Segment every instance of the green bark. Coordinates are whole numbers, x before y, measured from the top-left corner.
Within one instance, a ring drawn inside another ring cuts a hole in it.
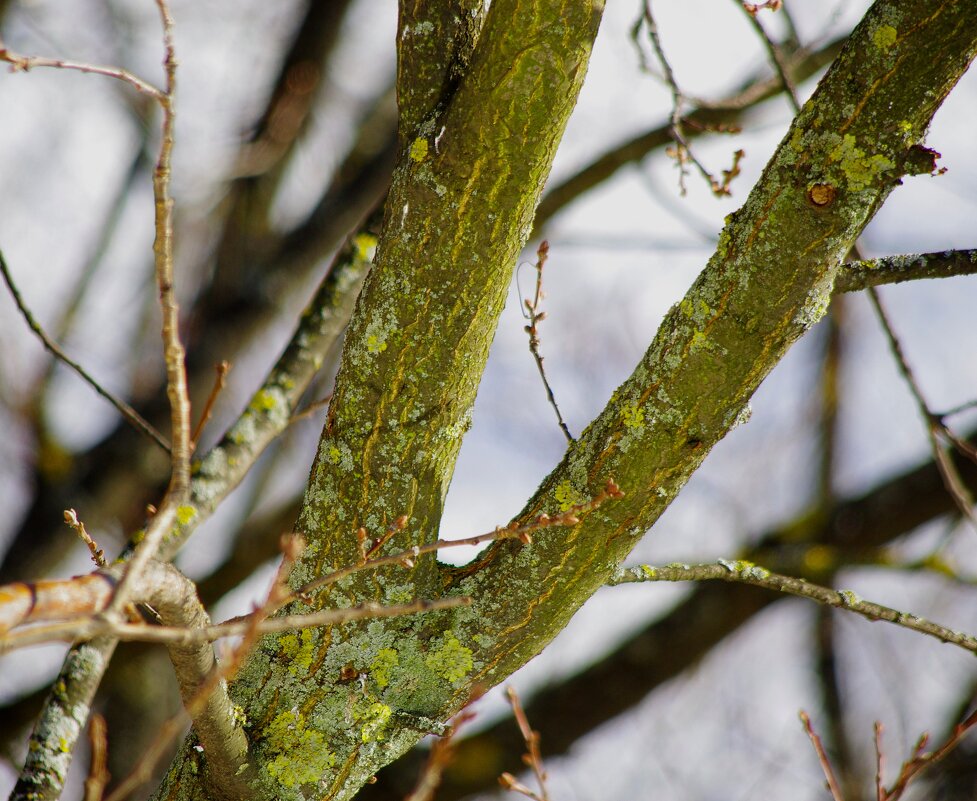
[[[292,578],[298,584],[359,559],[356,529],[364,526],[371,538],[381,537],[392,522],[405,515],[408,527],[389,541],[384,551],[436,539],[445,495],[517,257],[531,229],[532,215],[581,85],[603,6],[602,0],[494,0],[463,78],[446,93],[429,91],[437,77],[425,77],[426,90],[401,98],[405,115],[427,113],[407,138],[393,179],[375,259],[350,324],[334,396],[298,524],[309,545]],[[452,631],[448,613],[411,620],[342,627],[265,638],[231,690],[247,714],[252,756],[265,783],[255,791],[264,798],[349,798],[374,773],[438,725],[470,672],[470,650]],[[342,605],[368,599],[391,602],[440,593],[441,580],[433,557],[411,571],[400,569],[356,576],[290,611]],[[188,742],[158,796],[162,798],[204,798],[199,779],[205,760]],[[406,45],[403,18],[399,52],[409,59],[419,35],[456,35],[451,25],[412,26]],[[451,68],[435,74],[453,81]]]
[[[473,597],[470,609],[264,638],[232,689],[246,716],[261,798],[351,798],[368,778],[456,711],[477,688],[496,684],[541,650],[609,576],[684,485],[714,444],[747,415],[749,397],[785,351],[825,313],[840,263],[861,230],[903,174],[918,164],[919,146],[933,113],[974,56],[977,28],[972,2],[881,0],[870,11],[785,138],[743,208],[729,218],[717,251],[682,302],[670,311],[643,360],[540,488],[519,519],[562,509],[595,495],[612,476],[627,493],[570,528],[544,532],[530,545],[503,542],[466,569],[448,570],[427,559],[412,571],[397,569],[357,574],[292,611],[378,600],[391,603],[449,592]],[[599,0],[493,0],[458,88],[432,89],[450,77],[451,68],[436,70],[414,98],[401,94],[405,114],[421,115],[402,127],[403,151],[388,200],[375,263],[353,314],[334,397],[298,524],[309,545],[293,579],[299,584],[359,559],[358,527],[376,540],[402,515],[408,522],[383,548],[384,553],[435,539],[445,495],[517,255],[531,226],[533,210],[582,80],[601,9]],[[203,798],[196,776],[202,758],[187,745],[160,797]],[[408,83],[402,16],[400,85]],[[432,36],[458,30],[431,24]]]
[[[627,495],[622,501],[605,505],[573,529],[542,536],[529,548],[511,542],[498,545],[475,566],[455,572],[451,591],[471,595],[470,621],[492,645],[476,650],[473,681],[494,685],[533,656],[564,626],[578,607],[598,589],[670,503],[716,442],[749,415],[748,398],[789,347],[826,312],[839,266],[863,228],[904,173],[915,171],[921,143],[934,112],[973,59],[977,42],[977,14],[972,3],[879,0],[854,31],[846,47],[796,119],[742,208],[728,218],[716,252],[682,301],[669,312],[643,359],[534,495],[519,520],[592,495],[612,476]],[[499,605],[496,588],[504,582],[507,603]]]

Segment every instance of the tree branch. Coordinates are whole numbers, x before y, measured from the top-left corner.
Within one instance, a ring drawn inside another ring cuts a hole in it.
[[[977,274],[977,249],[965,249],[919,254],[897,255],[846,263],[839,273],[835,286],[835,292],[852,292],[878,286],[916,280],[942,278]]]
[[[476,568],[456,572],[452,590],[474,598],[471,621],[493,643],[475,651],[480,664],[471,681],[493,685],[530,659],[562,628],[579,605],[605,581],[672,500],[716,442],[745,417],[749,397],[789,347],[825,313],[839,266],[860,232],[899,179],[941,101],[972,60],[977,47],[971,7],[966,2],[943,2],[937,9],[922,0],[891,0],[875,3],[796,120],[743,207],[730,217],[716,253],[683,300],[669,312],[646,356],[526,506],[523,516],[558,508],[577,492],[586,496],[606,471],[614,475],[627,497],[575,527],[556,550],[548,540],[523,548],[504,543],[493,547]],[[880,45],[871,36],[898,12],[902,27]],[[495,587],[507,586],[505,608],[492,603]],[[890,120],[905,120],[907,137],[890,127]]]
[[[0,273],[26,323],[40,340],[43,345],[56,359],[70,368],[97,393],[115,407],[127,422],[151,439],[165,451],[170,452],[170,445],[162,434],[139,414],[133,407],[107,390],[78,363],[71,359],[45,331],[25,303],[13,279],[2,251],[0,251]]]
[[[710,581],[717,580],[749,584],[777,592],[808,598],[826,606],[850,611],[873,621],[884,621],[958,646],[977,655],[977,637],[956,631],[914,615],[864,600],[851,590],[839,590],[810,583],[802,579],[775,573],[745,560],[731,560],[719,559],[717,563],[696,565],[672,564],[661,567],[645,565],[618,570],[607,583],[611,586],[628,583],[667,581]]]

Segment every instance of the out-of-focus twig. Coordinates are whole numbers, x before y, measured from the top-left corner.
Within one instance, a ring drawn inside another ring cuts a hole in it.
[[[830,762],[819,737],[814,729],[809,716],[805,711],[801,709],[799,716],[815,751],[825,776],[827,785],[834,801],[845,801],[841,793],[838,783],[831,766]]]
[[[70,358],[46,332],[27,306],[14,280],[1,250],[0,253],[0,273],[24,320],[49,352],[58,360],[71,369],[97,393],[111,403],[132,426],[149,437],[166,451],[170,452],[170,444],[162,434],[127,403],[113,394],[103,386],[77,362]]]
[[[93,713],[89,723],[89,739],[91,754],[89,772],[84,784],[84,801],[101,801],[106,786],[111,778],[107,769],[107,725],[104,717],[97,713]]]
[[[506,772],[500,776],[499,781],[504,788],[521,794],[535,801],[550,801],[547,785],[547,774],[542,759],[540,748],[540,735],[530,725],[516,690],[511,686],[506,689],[507,696],[526,748],[526,752],[523,756],[523,761],[534,773],[539,789],[538,793],[521,783],[513,774]]]
[[[909,364],[901,344],[894,331],[878,292],[875,288],[869,288],[868,294],[887,339],[898,368],[912,395],[925,425],[935,463],[938,467],[946,487],[964,518],[977,530],[977,516],[974,511],[974,500],[952,460],[940,441],[942,436],[955,446],[958,438],[951,433],[941,418],[931,411]],[[963,452],[971,457],[969,448]]]

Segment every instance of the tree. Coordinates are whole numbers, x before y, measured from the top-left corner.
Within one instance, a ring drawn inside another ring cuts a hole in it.
[[[437,563],[434,548],[447,491],[516,261],[532,230],[534,212],[585,74],[603,3],[541,0],[456,0],[450,4],[401,2],[398,37],[396,164],[380,212],[366,213],[383,190],[367,185],[359,205],[367,222],[351,230],[284,354],[227,434],[191,468],[192,435],[172,281],[171,214],[166,180],[172,129],[165,127],[156,175],[156,247],[172,425],[170,486],[165,497],[130,550],[132,568],[113,568],[124,590],[83,598],[110,609],[108,617],[88,618],[91,643],[74,648],[43,714],[16,797],[58,795],[64,769],[51,759],[77,736],[79,711],[87,709],[131,599],[165,607],[164,584],[182,579],[165,565],[288,422],[351,312],[329,408],[296,526],[305,546],[287,557],[289,587],[306,590],[285,607],[287,614],[325,614],[326,625],[265,634],[245,626],[245,645],[254,647],[225,693],[213,680],[211,646],[178,642],[174,659],[196,725],[155,797],[351,798],[379,771],[449,719],[481,691],[502,681],[543,649],[589,597],[608,582],[718,442],[747,415],[750,396],[793,344],[825,315],[836,289],[864,287],[880,271],[845,263],[857,237],[903,176],[935,171],[937,155],[923,144],[929,121],[977,52],[977,26],[968,3],[879,0],[865,15],[794,122],[742,207],[728,219],[714,254],[685,296],[666,316],[645,356],[549,474],[501,539],[469,565],[456,569]],[[267,210],[274,179],[237,188],[228,220]],[[686,160],[693,116],[683,119],[678,88],[668,133]],[[168,56],[165,89],[148,93],[170,118],[175,62]],[[298,233],[278,243],[277,259],[305,260]],[[302,48],[329,38],[310,24],[294,44],[296,64]],[[380,617],[377,605],[404,607],[419,599],[415,616]],[[750,565],[723,566],[731,578],[763,580]],[[936,271],[969,270],[967,258],[940,259]],[[328,614],[359,607],[369,620],[335,621]],[[274,144],[274,116],[261,122],[257,141]],[[345,6],[337,3],[317,21],[331,31]],[[216,259],[242,258],[228,233]],[[379,555],[390,560],[375,569],[347,570]],[[15,67],[44,66],[4,51]],[[929,274],[909,264],[900,279]],[[658,42],[649,7],[644,20]],[[277,108],[303,103],[292,95]]]

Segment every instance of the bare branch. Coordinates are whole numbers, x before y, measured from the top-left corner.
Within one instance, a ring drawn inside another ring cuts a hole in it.
[[[896,335],[876,289],[870,287],[868,294],[887,339],[898,367],[916,403],[926,429],[935,462],[939,469],[945,485],[962,515],[977,531],[977,516],[974,511],[974,500],[947,452],[940,441],[940,436],[947,436],[949,431],[943,421],[931,411],[909,364],[899,339]],[[951,443],[958,438],[948,435]]]
[[[24,320],[49,352],[58,360],[71,369],[100,395],[115,407],[127,422],[154,441],[165,451],[170,452],[170,444],[162,434],[125,401],[117,397],[104,387],[77,362],[70,358],[45,331],[27,306],[12,276],[2,251],[0,251],[0,272]]]
[[[35,56],[25,56],[14,52],[4,47],[0,39],[0,61],[10,63],[12,72],[27,71],[36,68],[52,68],[101,75],[123,81],[142,93],[148,95],[158,101],[162,101],[165,93],[150,83],[121,68],[110,66],[97,65],[69,60]]]
[[[191,439],[191,449],[195,450],[200,437],[212,414],[213,408],[218,398],[226,383],[226,378],[231,366],[228,361],[223,360],[215,366],[215,382],[205,404],[199,420],[193,432]]]
[[[810,583],[805,580],[775,573],[747,561],[719,559],[715,564],[688,565],[675,563],[661,567],[645,565],[619,570],[608,583],[613,586],[618,584],[663,581],[701,581],[716,580],[749,584],[779,592],[811,599],[827,606],[850,611],[872,621],[883,621],[950,643],[977,654],[977,637],[957,631],[914,615],[864,600],[851,590],[837,590]]]
[[[542,759],[540,748],[540,734],[531,727],[516,690],[510,686],[505,691],[527,750],[523,757],[524,763],[532,769],[539,787],[539,794],[520,783],[511,773],[503,773],[499,780],[501,785],[505,788],[519,793],[536,801],[550,801],[547,785],[547,775]]]
[[[827,786],[831,794],[834,801],[844,801],[836,778],[834,774],[829,760],[821,742],[820,738],[814,730],[809,717],[805,711],[801,709],[799,716],[813,746],[817,755],[826,779]]]
[[[914,280],[942,278],[977,274],[977,249],[967,249],[918,254],[894,255],[871,260],[863,260],[846,263],[840,271],[835,284],[834,292],[852,292],[878,286]]]

